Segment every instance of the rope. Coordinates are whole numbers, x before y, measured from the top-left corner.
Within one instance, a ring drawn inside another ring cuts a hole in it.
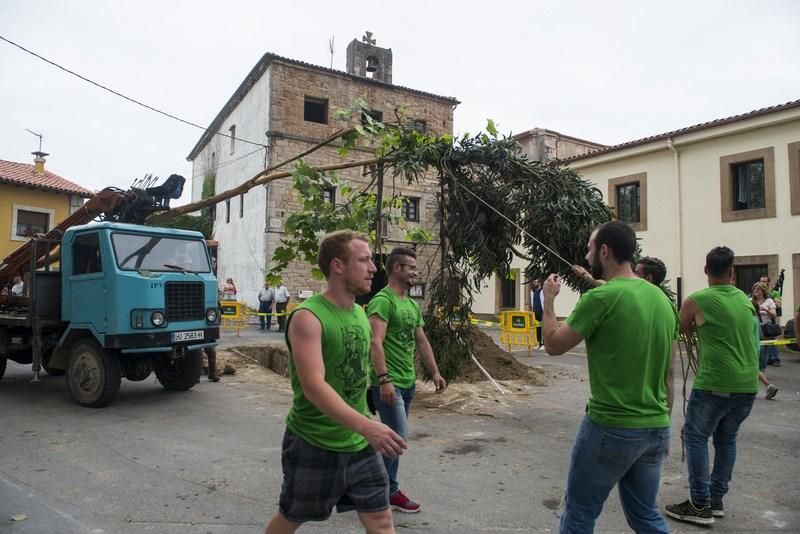
[[[571,269],[573,264],[564,258],[527,231],[483,199],[460,182],[454,179],[453,181],[459,186],[500,216],[524,234],[567,265]]]
[[[680,337],[678,345],[681,363],[682,377],[683,381],[682,388],[682,396],[683,398],[682,411],[685,421],[688,403],[687,394],[687,385],[690,372],[696,376],[698,363],[696,347],[696,337],[693,335],[689,336],[683,333]],[[684,428],[681,428],[681,462],[685,462],[686,446]],[[684,361],[684,352],[681,345],[686,347],[686,361]]]

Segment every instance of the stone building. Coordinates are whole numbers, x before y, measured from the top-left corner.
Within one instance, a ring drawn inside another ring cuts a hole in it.
[[[392,84],[392,50],[377,46],[368,32],[361,41],[353,40],[347,48],[347,71],[343,72],[268,53],[256,64],[217,115],[188,156],[193,165],[192,199],[200,200],[204,177],[214,175],[216,192],[233,188],[265,169],[309,149],[347,125],[334,118],[335,109],[348,109],[358,97],[366,100],[375,118],[393,120],[397,109],[404,109],[415,126],[435,134],[453,133],[453,109],[459,102],[455,99]],[[214,239],[218,241],[218,278],[233,277],[238,287],[240,301],[253,305],[274,251],[283,236],[286,218],[300,206],[290,177],[269,183],[215,206]],[[409,226],[420,225],[432,230],[436,228],[436,204],[432,177],[417,184],[408,185],[387,175],[384,194],[405,198],[402,214]],[[310,265],[295,263],[282,276],[293,297],[319,291],[324,285],[310,277]],[[344,161],[337,153],[338,145],[333,143],[303,158],[313,167]],[[354,185],[367,186],[371,180],[360,167],[340,171],[340,177]],[[385,249],[402,244],[405,231],[388,224],[384,229]],[[420,282],[428,280],[427,260],[433,255],[435,245],[420,248]],[[344,160],[356,161],[370,158],[371,151],[357,147]],[[336,191],[328,191],[326,197],[337,203]]]

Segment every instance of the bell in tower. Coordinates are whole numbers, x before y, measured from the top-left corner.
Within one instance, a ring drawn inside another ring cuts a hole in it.
[[[367,31],[359,42],[356,38],[347,46],[347,72],[354,75],[369,78],[387,83],[392,83],[392,53],[391,49],[383,48],[376,46],[376,41],[371,32]]]

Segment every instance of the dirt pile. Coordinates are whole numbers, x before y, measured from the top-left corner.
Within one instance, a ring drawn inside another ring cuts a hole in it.
[[[491,376],[496,380],[518,380],[536,385],[547,385],[548,382],[544,371],[540,368],[530,367],[517,361],[512,354],[499,347],[490,336],[477,328],[473,328],[474,352],[475,357]],[[470,360],[463,365],[462,372],[456,380],[473,383],[488,380],[476,365]]]

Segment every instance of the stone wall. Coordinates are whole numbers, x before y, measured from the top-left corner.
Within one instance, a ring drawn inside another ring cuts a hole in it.
[[[394,120],[395,109],[407,109],[407,118],[425,121],[427,131],[437,133],[452,133],[453,103],[445,99],[436,99],[402,89],[355,81],[348,77],[276,62],[272,67],[270,129],[273,138],[270,147],[270,166],[303,151],[347,125],[334,120],[334,108],[349,108],[357,97],[364,98],[373,110],[382,110],[384,121]],[[388,173],[385,178],[384,196],[411,196],[420,198],[420,223],[407,223],[409,228],[418,225],[425,227],[438,238],[437,205],[434,188],[436,183],[435,176],[427,176],[420,184],[408,184]],[[268,215],[270,222],[267,239],[268,258],[281,239],[286,218],[300,207],[291,179],[287,178],[270,184]],[[310,266],[304,263],[293,263],[285,272],[283,279],[294,297],[302,289],[318,291],[324,287],[324,282],[314,281],[310,275]],[[328,125],[304,121],[305,96],[328,100]],[[438,243],[418,248],[420,271],[419,281],[426,284],[426,292],[432,277],[430,273],[437,258]],[[320,149],[306,157],[304,161],[313,166],[324,165],[343,161],[336,151],[336,145]],[[363,168],[340,170],[339,177],[357,186],[366,187],[372,178],[363,176]],[[404,239],[405,230],[391,224],[384,250],[408,244]],[[346,160],[355,161],[372,157],[372,152],[367,149],[351,151]]]

